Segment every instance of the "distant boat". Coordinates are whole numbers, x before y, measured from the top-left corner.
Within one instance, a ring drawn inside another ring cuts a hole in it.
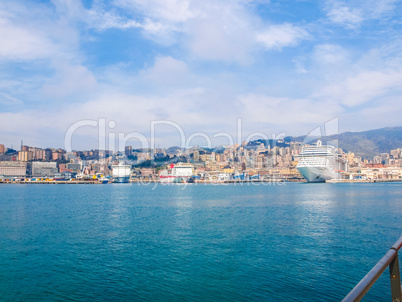
[[[109,181],[109,179],[105,177],[101,177],[100,179],[99,177],[99,182],[101,182],[103,184],[107,184]]]
[[[162,171],[159,176],[161,182],[164,183],[185,183],[189,182],[189,181],[193,175],[194,168],[192,164],[181,163],[173,164],[174,163],[170,164],[169,168]]]
[[[109,179],[110,181],[109,177],[105,177],[102,173],[96,173],[96,177],[100,183],[105,184],[109,183]]]
[[[128,183],[131,171],[131,165],[126,165],[122,162],[121,162],[117,165],[112,165],[112,172],[113,182],[116,183]]]
[[[302,148],[302,152],[298,155],[299,161],[297,167],[298,170],[305,179],[309,182],[324,182],[327,180],[336,179],[340,179],[340,173],[348,170],[348,165],[347,160],[341,157],[333,146],[327,145],[322,145],[322,141],[318,140],[316,146],[306,146]]]

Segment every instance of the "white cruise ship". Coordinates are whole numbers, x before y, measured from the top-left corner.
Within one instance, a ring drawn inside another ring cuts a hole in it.
[[[306,146],[302,148],[302,152],[298,155],[299,161],[297,167],[298,170],[308,182],[324,182],[327,180],[340,178],[340,173],[348,170],[348,165],[347,160],[341,157],[333,146],[327,145],[322,146],[322,141],[318,140],[316,146]]]
[[[116,183],[128,183],[131,171],[131,165],[125,165],[125,164],[121,162],[117,165],[112,165],[112,172],[113,182]]]
[[[193,165],[189,164],[182,163],[179,163],[175,164],[170,164],[169,169],[162,170],[159,176],[161,182],[164,183],[186,183],[193,175],[194,168]]]

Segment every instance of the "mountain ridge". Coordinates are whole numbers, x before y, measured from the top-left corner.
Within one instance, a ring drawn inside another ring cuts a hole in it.
[[[338,140],[338,146],[346,152],[350,151],[363,158],[367,158],[372,159],[373,157],[382,153],[389,153],[392,149],[402,148],[402,127],[388,127],[358,132],[344,132],[339,134],[328,136],[324,136],[319,138],[325,143],[334,140]],[[300,142],[304,142],[307,136],[300,136],[296,137],[288,137],[291,141]],[[315,142],[318,138],[318,137],[312,138],[309,143]]]

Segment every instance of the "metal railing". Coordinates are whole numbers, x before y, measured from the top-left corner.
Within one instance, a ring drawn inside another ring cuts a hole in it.
[[[389,265],[391,287],[392,302],[402,302],[400,271],[399,266],[398,252],[402,245],[402,235],[399,239],[390,249],[385,255],[371,270],[355,287],[342,301],[345,302],[356,301],[360,301]]]

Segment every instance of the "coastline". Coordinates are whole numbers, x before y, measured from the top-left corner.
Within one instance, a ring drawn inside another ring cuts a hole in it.
[[[293,180],[273,179],[268,180],[262,180],[244,181],[246,180],[238,181],[198,181],[191,183],[168,183],[158,180],[131,180],[127,183],[142,184],[155,183],[159,183],[164,185],[169,184],[226,184],[235,183],[233,184],[240,183],[263,183],[296,182],[301,182],[303,183],[307,181],[303,180]],[[46,180],[40,181],[5,181],[0,181],[0,184],[110,184],[114,182],[103,183],[96,180],[86,181],[78,181],[74,180],[68,181],[44,181]]]
[[[84,180],[86,181],[70,180],[57,181],[53,180],[25,181],[1,180],[0,184],[96,184],[94,185],[103,184],[110,184],[113,182],[103,183],[97,180]],[[301,180],[295,179],[290,180],[280,179],[269,179],[265,180],[254,180],[250,181],[246,180],[236,181],[231,180],[227,181],[218,181],[200,180],[193,183],[194,184],[229,184],[252,183],[283,183],[290,182],[305,183],[309,183],[305,180]],[[383,179],[365,180],[361,180],[353,179],[355,180],[343,179],[334,179],[332,180],[327,180],[326,183],[336,184],[339,183],[373,183],[396,182],[402,182],[402,179]],[[145,180],[136,179],[128,181],[129,183],[140,184],[159,183],[164,185],[168,184],[157,179]],[[191,183],[182,183],[185,184],[193,184]]]

